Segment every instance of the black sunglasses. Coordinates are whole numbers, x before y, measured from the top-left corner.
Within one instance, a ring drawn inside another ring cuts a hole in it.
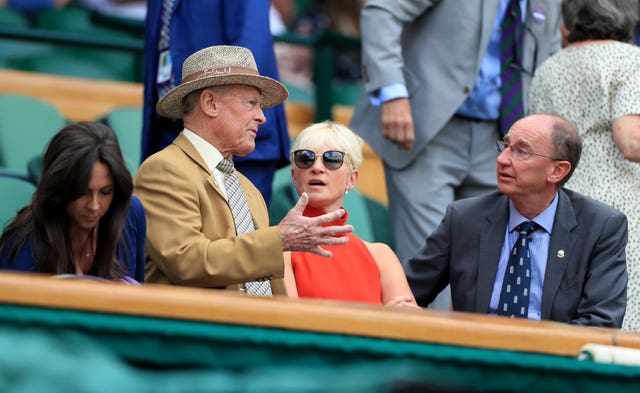
[[[317,156],[314,151],[306,149],[293,151],[294,162],[297,167],[301,169],[307,169],[313,166]],[[322,160],[325,167],[330,170],[335,170],[340,168],[344,162],[345,152],[334,150],[329,150],[322,153]]]

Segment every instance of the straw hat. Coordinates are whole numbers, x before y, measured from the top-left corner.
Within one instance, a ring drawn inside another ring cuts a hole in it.
[[[170,118],[179,119],[183,118],[183,107],[184,99],[189,93],[205,87],[234,84],[242,84],[256,87],[260,91],[263,98],[262,106],[265,110],[282,102],[288,97],[288,92],[284,85],[274,79],[260,75],[251,51],[247,48],[235,46],[212,46],[198,51],[189,56],[183,63],[181,84],[171,90],[159,100],[156,106],[157,111],[162,115]]]

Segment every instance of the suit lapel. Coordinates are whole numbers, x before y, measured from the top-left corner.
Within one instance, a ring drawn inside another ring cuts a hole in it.
[[[544,33],[545,25],[548,23],[547,18],[552,7],[558,8],[558,4],[552,4],[547,0],[527,0],[527,12],[525,22],[528,29],[537,33],[536,36],[542,38]]]
[[[197,150],[193,145],[189,139],[181,132],[172,143],[183,151],[187,157],[200,167],[201,170],[204,171],[203,176],[206,176],[207,181],[214,190],[225,200],[226,199],[222,191],[218,186],[213,176],[204,160]]]
[[[495,20],[498,16],[497,11],[499,4],[499,0],[486,0],[482,2],[482,13],[480,34],[479,47],[482,49],[477,51],[477,63],[479,68],[486,53],[490,37],[492,33]]]
[[[546,0],[529,0],[527,3],[527,10],[525,22],[525,27],[524,56],[522,62],[526,69],[533,70],[543,59],[543,54],[538,54],[538,47],[540,40],[545,40],[547,27],[548,23],[552,23],[548,19],[551,5]]]
[[[571,233],[577,225],[575,214],[568,196],[560,189],[557,210],[554,221],[549,248],[549,253],[547,259],[547,264],[542,293],[541,314],[541,319],[550,319],[552,306],[557,293],[565,271],[571,260],[572,251],[576,242],[576,235]]]
[[[478,266],[477,293],[476,294],[476,311],[483,313],[488,312],[500,255],[501,247],[504,240],[504,235],[509,214],[508,211],[508,199],[504,196],[500,196],[496,203],[488,209],[484,219],[484,225],[480,229],[481,233],[480,238],[480,248]]]
[[[208,183],[220,196],[228,205],[226,198],[202,157],[187,137],[180,133],[173,143],[183,151],[194,163],[198,165],[203,172],[203,176],[206,176]],[[258,211],[264,207],[264,202],[261,197],[261,194],[255,194],[248,191],[252,185],[251,181],[238,171],[237,172],[240,184],[240,185],[243,190],[256,228],[262,227],[261,221],[256,219],[255,212]]]

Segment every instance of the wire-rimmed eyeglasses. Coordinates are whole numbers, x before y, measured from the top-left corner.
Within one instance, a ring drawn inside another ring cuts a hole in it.
[[[567,161],[563,159],[543,154],[532,152],[520,147],[514,147],[506,143],[502,140],[496,140],[496,148],[498,152],[502,152],[508,148],[510,148],[512,157],[517,160],[523,161],[528,159],[534,156],[544,157],[556,161]]]

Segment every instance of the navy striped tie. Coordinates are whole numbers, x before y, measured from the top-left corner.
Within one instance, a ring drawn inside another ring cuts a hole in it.
[[[501,61],[501,90],[500,119],[500,129],[501,135],[506,135],[512,124],[524,116],[524,111],[522,97],[522,82],[521,75],[522,53],[524,38],[524,26],[522,22],[522,17],[519,0],[510,0],[504,15],[501,26],[501,39],[500,43]]]

